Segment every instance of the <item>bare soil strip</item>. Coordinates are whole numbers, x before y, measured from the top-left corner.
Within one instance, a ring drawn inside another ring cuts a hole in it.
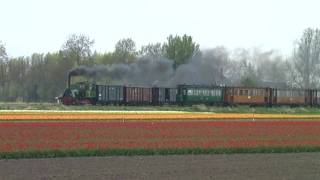
[[[243,154],[221,155],[183,155],[161,156],[140,156],[126,157],[122,156],[114,157],[94,157],[72,158],[36,159],[0,160],[0,179],[10,179],[14,180],[25,179],[67,179],[71,180],[75,179],[79,180],[86,179],[116,179],[129,180],[140,179],[200,179],[204,180],[208,179],[231,180],[279,180],[287,179],[294,180],[310,180],[319,179],[320,175],[320,153],[284,153],[278,154]]]

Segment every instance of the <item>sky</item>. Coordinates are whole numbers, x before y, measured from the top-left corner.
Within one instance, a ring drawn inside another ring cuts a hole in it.
[[[264,50],[276,49],[286,56],[292,52],[295,43],[301,36],[305,28],[320,28],[320,1],[314,0],[0,0],[0,40],[4,43],[9,57],[28,56],[34,53],[58,52],[70,34],[84,34],[95,40],[94,50],[102,53],[113,51],[116,41],[125,38],[131,38],[135,41],[138,49],[141,45],[159,42],[163,43],[170,34],[177,35],[187,34],[193,37],[196,42],[200,44],[200,49],[207,49],[219,46],[224,46],[229,49],[257,47]]]

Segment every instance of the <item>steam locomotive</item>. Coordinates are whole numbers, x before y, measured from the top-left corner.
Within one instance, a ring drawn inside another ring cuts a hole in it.
[[[68,86],[59,100],[65,105],[77,105],[90,104],[94,105],[98,104],[103,105],[162,105],[166,104],[183,105],[205,104],[208,105],[251,105],[274,106],[280,105],[299,106],[320,106],[320,90],[308,89],[281,89],[265,87],[228,87],[196,85],[178,85],[175,87],[147,87],[125,86],[121,86],[91,83],[87,82],[78,82],[70,85],[70,79],[69,77]]]

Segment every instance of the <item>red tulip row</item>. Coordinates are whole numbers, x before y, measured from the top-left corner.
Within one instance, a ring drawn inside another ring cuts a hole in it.
[[[143,148],[147,149],[176,148],[208,148],[249,147],[272,146],[304,146],[309,145],[316,146],[320,146],[320,122],[316,121],[257,121],[253,122],[233,121],[182,121],[176,122],[172,121],[156,122],[151,121],[127,122],[108,122],[104,121],[92,122],[4,122],[0,123],[0,152],[26,151],[33,150],[57,150],[98,149],[126,149]]]

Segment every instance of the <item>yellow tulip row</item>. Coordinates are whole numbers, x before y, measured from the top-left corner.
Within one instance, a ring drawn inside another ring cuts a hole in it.
[[[222,119],[235,119],[233,120],[242,119],[299,119],[305,119],[320,120],[320,115],[303,115],[281,114],[261,114],[243,113],[245,114],[237,113],[208,113],[192,112],[194,113],[186,112],[129,112],[106,112],[104,113],[98,112],[43,112],[2,112],[0,115],[0,121],[15,120],[197,120],[201,119],[205,120],[209,120],[213,119],[217,120]]]

